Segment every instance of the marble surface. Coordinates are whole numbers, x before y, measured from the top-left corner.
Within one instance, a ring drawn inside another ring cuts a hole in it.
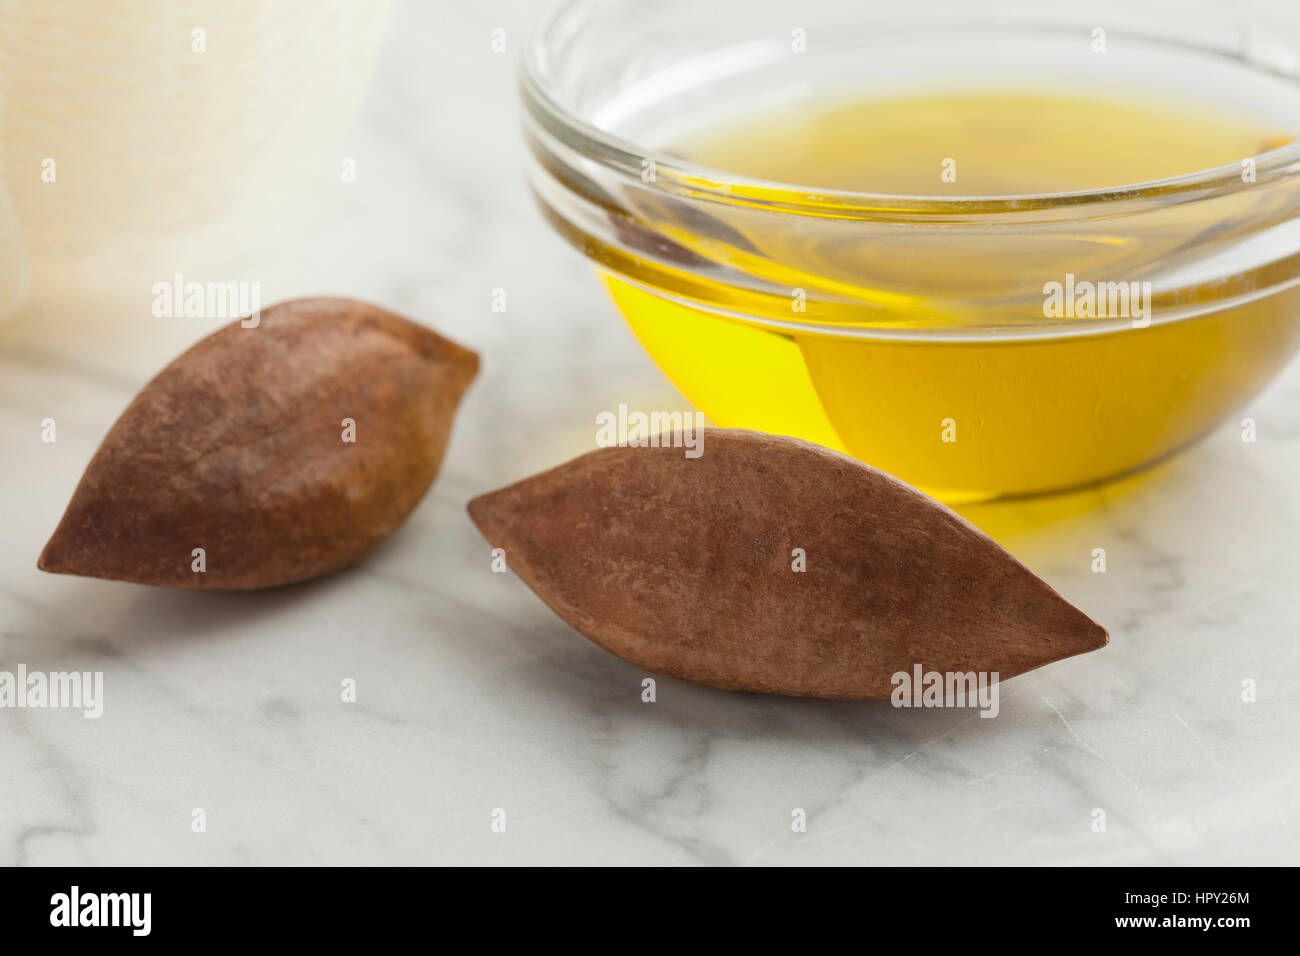
[[[997,720],[958,710],[895,710],[887,705],[767,698],[659,681],[657,703],[641,703],[642,672],[595,647],[551,614],[517,578],[490,572],[489,550],[464,513],[466,499],[590,449],[596,412],[617,407],[680,408],[683,403],[618,319],[586,262],[546,228],[523,187],[511,55],[538,8],[528,3],[480,3],[458,12],[414,2],[395,5],[375,83],[338,155],[358,158],[357,183],[323,175],[294,214],[228,256],[174,265],[193,274],[260,277],[265,301],[326,291],[368,298],[431,324],[483,353],[483,373],[466,398],[439,480],[407,524],[362,563],[322,581],[258,594],[185,593],[38,573],[34,561],[103,433],[152,372],[220,321],[152,318],[145,294],[110,296],[57,281],[0,330],[0,670],[103,671],[104,716],[90,721],[74,711],[0,709],[0,864],[529,863],[688,864],[1295,863],[1300,651],[1297,644],[1297,543],[1300,537],[1300,369],[1296,365],[1244,412],[1258,420],[1258,442],[1246,445],[1233,425],[1148,475],[1072,496],[970,509],[968,515],[1112,631],[1111,647],[1007,682]],[[505,27],[511,56],[490,53],[489,32]],[[57,420],[57,443],[40,441],[43,418]],[[791,832],[792,809],[807,810],[807,833]],[[1095,547],[1107,549],[1107,573],[1089,569]],[[340,683],[354,678],[358,701],[341,702]],[[492,289],[507,290],[506,312],[491,311]],[[1242,680],[1257,682],[1258,700],[1242,702]],[[491,829],[494,809],[506,810],[506,832]],[[193,832],[193,809],[206,811],[206,832]],[[1093,832],[1094,809],[1106,810],[1106,832]]]

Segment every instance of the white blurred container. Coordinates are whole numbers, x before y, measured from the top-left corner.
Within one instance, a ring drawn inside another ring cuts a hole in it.
[[[108,290],[121,276],[112,261],[164,275],[186,266],[186,258],[249,237],[269,226],[303,184],[341,166],[336,143],[350,125],[371,78],[387,9],[387,0],[0,0],[0,318],[14,311],[46,281],[73,281]]]

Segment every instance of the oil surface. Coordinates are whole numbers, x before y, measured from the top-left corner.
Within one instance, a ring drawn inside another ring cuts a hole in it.
[[[737,122],[681,143],[675,151],[695,163],[755,178],[829,189],[918,196],[1002,196],[1106,188],[1161,179],[1232,163],[1288,142],[1293,137],[1237,117],[1199,112],[1187,104],[1124,102],[1068,96],[995,92],[921,96],[851,102],[819,110],[801,108]],[[945,159],[952,159],[955,175],[941,176]]]
[[[1210,303],[1198,317],[1103,333],[934,339],[871,337],[871,329],[991,328],[1042,307],[1044,282],[1066,277],[1121,281],[1154,274],[1193,237],[1232,231],[1280,210],[1277,192],[1243,190],[1208,209],[1190,203],[1147,216],[1049,231],[1027,228],[872,230],[812,220],[793,228],[776,216],[654,222],[655,230],[690,252],[779,286],[823,291],[815,318],[819,324],[852,326],[866,338],[773,330],[667,300],[652,291],[661,284],[652,271],[623,270],[640,286],[608,277],[614,299],[645,347],[685,394],[717,424],[795,435],[854,455],[952,502],[1065,488],[1119,474],[1167,454],[1205,433],[1266,383],[1296,348],[1300,302],[1295,290],[1215,310],[1213,301],[1230,293],[1232,282],[1178,290],[1176,301]],[[1000,92],[914,97],[764,113],[680,142],[674,151],[691,162],[749,177],[816,188],[914,196],[1014,196],[1122,186],[1233,164],[1293,139],[1287,130],[1187,107]],[[747,315],[763,311],[721,284],[707,296]]]

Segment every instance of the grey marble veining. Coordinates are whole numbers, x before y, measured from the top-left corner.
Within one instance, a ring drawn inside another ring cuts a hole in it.
[[[456,13],[412,2],[395,7],[374,89],[339,154],[358,157],[359,182],[344,186],[323,175],[292,222],[205,267],[214,275],[259,276],[265,300],[331,291],[370,299],[429,323],[483,353],[483,372],[466,398],[438,483],[403,528],[359,565],[323,580],[260,594],[183,593],[38,573],[34,562],[104,431],[153,371],[221,321],[152,318],[146,295],[107,297],[54,287],[0,329],[0,502],[0,669],[103,671],[105,716],[89,721],[73,710],[0,710],[0,864],[548,862],[730,864],[881,863],[1294,863],[1300,663],[1295,609],[1300,499],[1300,366],[1251,404],[1260,440],[1245,445],[1232,425],[1148,474],[1070,496],[967,508],[967,514],[1112,631],[1111,647],[1005,683],[1000,716],[734,694],[659,680],[657,703],[640,702],[641,671],[596,648],[557,619],[516,577],[491,573],[489,549],[464,514],[467,499],[590,449],[596,411],[618,406],[684,407],[617,317],[586,262],[546,228],[522,185],[512,57],[490,54],[488,31],[503,25],[515,50],[536,10],[524,2],[479,4]],[[58,421],[58,442],[39,441],[44,416]],[[1107,573],[1089,570],[1094,547],[1107,548]],[[791,809],[807,811],[807,833],[791,832]],[[495,287],[508,290],[507,312],[488,308]],[[357,703],[340,701],[341,681],[357,681]],[[1244,678],[1258,681],[1258,701],[1241,702]],[[506,809],[507,832],[491,831],[493,809]],[[207,832],[192,832],[192,809],[205,809]],[[1106,832],[1092,832],[1093,809],[1106,810]]]

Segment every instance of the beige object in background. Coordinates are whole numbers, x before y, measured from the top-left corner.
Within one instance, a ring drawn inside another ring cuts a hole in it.
[[[335,143],[353,119],[371,77],[388,5],[382,0],[0,0],[0,318],[41,293],[42,283],[82,282],[85,292],[107,291],[125,278],[162,277],[233,241],[248,244],[305,182],[340,169]]]

